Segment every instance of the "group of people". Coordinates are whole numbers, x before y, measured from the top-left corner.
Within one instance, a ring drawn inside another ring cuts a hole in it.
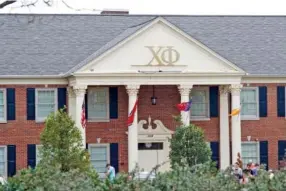
[[[256,177],[258,174],[258,170],[259,172],[260,165],[256,163],[257,164],[250,162],[252,163],[248,163],[245,169],[242,169],[239,164],[240,163],[236,162],[233,169],[235,177],[239,182],[239,183],[244,184],[248,183],[250,179]]]

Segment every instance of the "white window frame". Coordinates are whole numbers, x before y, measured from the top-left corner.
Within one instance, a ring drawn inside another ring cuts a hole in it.
[[[0,88],[0,91],[3,91],[3,97],[4,101],[3,99],[4,107],[4,119],[2,119],[4,120],[0,119],[0,123],[7,123],[7,98],[6,89],[4,88]]]
[[[209,98],[210,94],[209,87],[194,87],[193,89],[192,87],[191,93],[192,91],[197,90],[202,90],[206,91],[206,98],[208,106],[207,109],[207,116],[193,116],[191,115],[192,111],[190,111],[190,120],[195,121],[205,121],[210,120],[210,105]],[[190,98],[192,98],[192,96],[190,92]],[[192,106],[191,109],[189,110],[192,110]]]
[[[8,176],[7,161],[8,163],[7,158],[7,146],[1,145],[0,146],[1,149],[4,148],[4,159],[6,159],[4,166],[4,178],[7,178]]]
[[[39,159],[38,161],[39,149],[44,145],[36,145],[36,164],[37,166],[40,161]]]
[[[94,147],[106,147],[107,149],[107,163],[110,163],[110,144],[108,143],[102,143],[98,144],[88,144],[88,150],[91,155],[91,148]],[[104,177],[105,173],[97,173],[101,176],[99,177]],[[92,163],[91,157],[90,155],[90,160]]]
[[[106,91],[106,101],[107,105],[106,103],[107,111],[106,109],[107,113],[106,118],[94,117],[91,118],[89,114],[88,113],[88,117],[87,121],[92,122],[109,122],[110,120],[110,110],[109,106],[110,108],[109,93],[109,87],[89,87],[88,89],[92,90],[101,89],[105,89]],[[88,106],[89,99],[89,95],[87,91],[87,96],[88,96],[86,105],[87,104]]]
[[[39,118],[38,115],[38,92],[41,91],[51,91],[51,90],[55,92],[55,107],[54,111],[55,113],[58,109],[58,100],[57,89],[55,88],[37,88],[35,92],[35,112],[36,122],[44,122],[47,117],[43,118]]]
[[[256,92],[256,98],[257,104],[256,108],[257,106],[257,111],[256,116],[248,115],[242,115],[242,112],[241,115],[241,120],[259,120],[259,91],[258,87],[244,87],[243,86],[242,91],[245,90],[255,90]],[[243,105],[241,102],[241,107],[243,107]],[[241,109],[242,111],[242,108]]]
[[[258,141],[257,142],[255,141],[243,141],[245,142],[241,142],[241,147],[242,149],[242,145],[249,145],[256,144],[257,150],[257,162],[259,165],[260,161],[260,145]],[[242,156],[242,161],[243,159],[243,154]],[[244,166],[248,164],[243,164]]]

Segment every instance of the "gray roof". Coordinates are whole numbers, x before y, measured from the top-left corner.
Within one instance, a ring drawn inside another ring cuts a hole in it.
[[[0,75],[62,75],[77,69],[140,29],[155,18],[159,16],[155,15],[40,15],[14,15],[0,14]],[[163,15],[162,17],[228,60],[252,75],[286,75],[286,16],[173,16]]]

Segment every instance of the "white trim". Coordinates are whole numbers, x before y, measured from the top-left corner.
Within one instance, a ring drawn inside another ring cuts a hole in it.
[[[90,118],[90,115],[88,114],[88,122],[109,122],[110,120],[110,110],[109,106],[110,108],[109,93],[109,87],[92,87],[88,88],[88,89],[99,90],[104,89],[102,90],[106,91],[106,107],[107,107],[106,109],[107,113],[106,118],[98,118],[96,117]],[[87,89],[87,96],[88,96],[87,102],[89,102],[90,98],[89,100],[89,93]],[[89,109],[90,108],[88,103],[87,103],[88,107],[88,111]],[[91,112],[87,112],[89,113]]]
[[[35,120],[37,123],[41,123],[44,122],[47,117],[43,118],[38,118],[38,91],[51,91],[51,90],[55,92],[54,97],[55,95],[55,104],[54,102],[55,106],[54,110],[55,114],[58,109],[58,99],[57,88],[36,88],[35,91]]]
[[[242,115],[242,112],[241,115],[241,120],[258,120],[260,119],[259,114],[260,116],[259,111],[259,91],[258,87],[243,87],[241,91],[241,94],[243,90],[255,90],[256,92],[257,109],[257,113],[256,116]],[[242,103],[241,102],[241,107],[243,107]]]
[[[259,165],[260,161],[260,142],[258,141],[244,141],[242,142],[241,143],[241,147],[242,149],[242,145],[249,145],[256,144],[257,150],[257,162]],[[243,154],[242,156],[242,161],[243,159]]]
[[[91,149],[93,147],[106,147],[107,151],[106,150],[107,154],[106,152],[107,156],[107,163],[111,164],[110,163],[110,144],[108,143],[99,143],[97,144],[88,144],[88,152],[91,154]],[[92,163],[91,156],[91,155],[90,156],[90,160]],[[104,174],[98,173],[102,175]]]
[[[94,55],[90,55],[90,56],[67,72],[65,75],[67,75],[76,68],[78,70],[73,73],[77,74],[80,73],[85,70],[92,65],[92,64],[101,60],[113,52],[121,47],[128,42],[137,37],[137,36],[145,31],[154,25],[160,22],[161,22],[190,41],[194,43],[211,55],[222,61],[222,62],[235,69],[238,72],[233,72],[236,74],[244,75],[247,73],[246,72],[237,66],[221,56],[216,53],[204,45],[200,42],[189,35],[168,21],[161,17],[156,18],[156,19],[145,26],[131,35],[127,38],[117,44],[106,51],[98,57],[91,61],[88,60]],[[88,61],[90,62],[78,68],[81,64],[86,62]]]
[[[0,145],[0,148],[4,148],[4,157],[5,161],[4,168],[4,178],[7,178],[8,176],[8,170],[7,165],[8,167],[7,154],[7,146],[3,145]]]
[[[210,120],[210,105],[209,98],[210,94],[209,87],[193,87],[191,91],[190,96],[191,97],[192,92],[198,90],[202,90],[206,91],[207,111],[207,115],[205,116],[193,116],[191,115],[192,113],[192,109],[191,109],[190,116],[190,120],[195,121],[206,121]]]
[[[25,76],[20,76],[17,78],[0,78],[0,84],[3,85],[18,85],[25,84],[40,85],[67,85],[68,83],[68,79],[66,78],[55,78],[57,77],[51,78],[43,78],[45,77],[39,78],[40,77],[34,78],[25,78]]]
[[[2,121],[0,118],[0,123],[7,123],[7,95],[6,88],[0,88],[0,91],[3,91],[3,97],[4,101],[3,99],[4,109],[4,118]]]

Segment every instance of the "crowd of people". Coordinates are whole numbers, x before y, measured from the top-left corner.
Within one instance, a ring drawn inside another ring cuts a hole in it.
[[[237,180],[240,184],[247,184],[251,179],[255,178],[258,174],[259,168],[260,170],[260,165],[257,163],[253,163],[251,162],[247,164],[245,169],[243,169],[239,166],[241,166],[237,161],[234,166],[233,172],[234,170],[234,175]],[[272,170],[269,170],[269,175],[270,179],[273,178],[274,174],[273,174]]]

